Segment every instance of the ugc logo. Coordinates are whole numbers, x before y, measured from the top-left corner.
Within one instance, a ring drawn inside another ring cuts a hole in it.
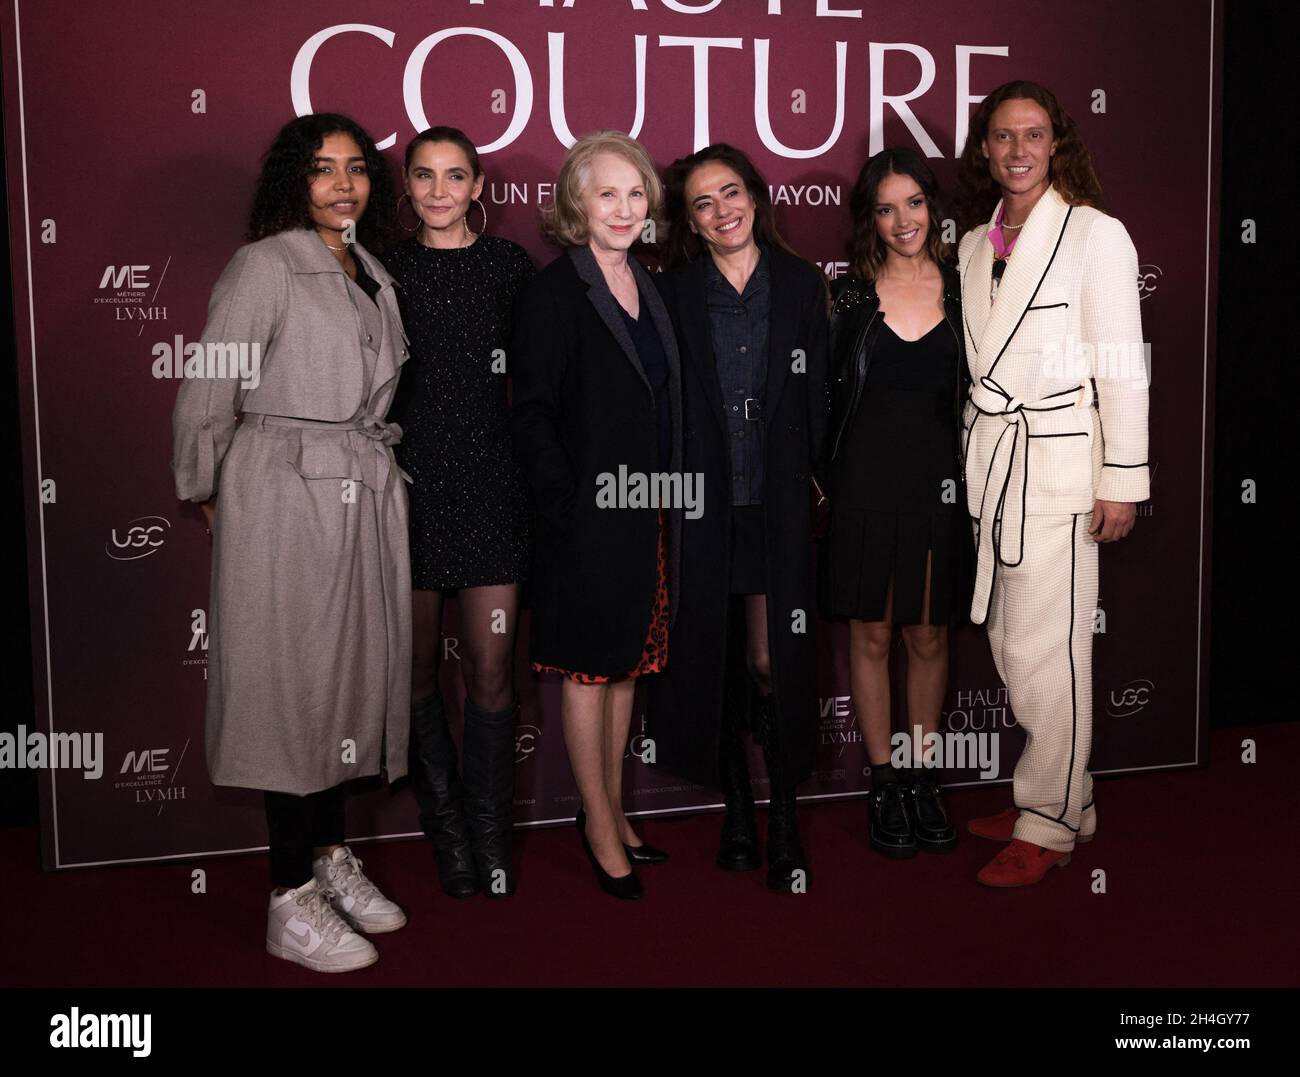
[[[535,725],[519,724],[516,728],[515,738],[516,754],[515,760],[516,764],[521,763],[533,754],[536,749],[537,741],[540,737],[542,731]]]
[[[1155,292],[1164,272],[1159,266],[1152,264],[1144,264],[1139,267],[1138,286],[1140,300]]]
[[[131,560],[144,558],[156,552],[164,543],[166,531],[170,528],[170,522],[166,518],[155,516],[147,516],[134,519],[125,529],[112,528],[110,539],[104,550],[110,558],[117,560]]]
[[[1153,682],[1146,679],[1137,679],[1109,693],[1106,709],[1108,716],[1115,718],[1125,718],[1135,716],[1145,708],[1154,689]]]

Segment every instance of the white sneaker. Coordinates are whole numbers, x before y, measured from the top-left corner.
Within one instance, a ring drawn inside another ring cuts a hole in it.
[[[378,959],[378,952],[372,944],[352,930],[330,905],[328,892],[314,878],[308,883],[279,895],[272,893],[268,912],[267,951],[274,956],[299,964],[318,972],[333,973],[350,971],[374,964]]]
[[[407,919],[401,908],[385,897],[361,871],[362,864],[345,844],[335,849],[331,856],[323,856],[314,861],[313,868],[318,885],[331,892],[330,904],[355,930],[371,934],[395,931],[406,925]]]

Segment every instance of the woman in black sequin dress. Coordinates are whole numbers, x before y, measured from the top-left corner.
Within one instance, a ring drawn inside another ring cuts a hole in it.
[[[422,828],[433,842],[441,885],[450,896],[469,897],[481,890],[494,897],[514,892],[511,840],[516,715],[513,670],[520,582],[527,577],[531,553],[529,496],[512,453],[506,386],[507,353],[515,294],[534,269],[527,253],[516,243],[469,229],[467,215],[478,202],[484,178],[473,143],[454,127],[435,127],[417,136],[406,149],[405,188],[418,219],[414,235],[394,249],[385,263],[395,280],[411,353],[390,417],[403,427],[397,458],[410,477],[413,601],[412,772]],[[461,625],[459,655],[466,689],[462,782],[438,684],[443,600],[448,593],[458,593]]]

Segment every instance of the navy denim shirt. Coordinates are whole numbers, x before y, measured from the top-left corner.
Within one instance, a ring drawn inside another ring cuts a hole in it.
[[[770,296],[769,260],[766,248],[761,248],[760,261],[740,294],[718,269],[711,256],[706,256],[707,301],[713,347],[722,394],[731,456],[731,499],[734,506],[763,504],[763,447],[761,409],[767,379]],[[746,400],[750,417],[746,419]]]

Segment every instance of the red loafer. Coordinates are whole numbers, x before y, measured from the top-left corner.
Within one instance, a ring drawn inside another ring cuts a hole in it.
[[[994,887],[1012,887],[1038,883],[1052,866],[1063,867],[1070,863],[1071,853],[1049,850],[1013,837],[1007,846],[977,874],[977,880],[984,885]]]
[[[1013,807],[994,815],[972,819],[967,824],[968,831],[974,835],[996,841],[1010,842],[1014,835],[1014,827],[1019,817],[1019,810]]]
[[[991,816],[976,818],[969,821],[967,827],[970,833],[980,837],[996,841],[1009,842],[1014,836],[1014,828],[1020,814],[1019,810],[1013,807]],[[1093,839],[1094,834],[1081,832],[1076,835],[1076,843],[1087,843]]]

